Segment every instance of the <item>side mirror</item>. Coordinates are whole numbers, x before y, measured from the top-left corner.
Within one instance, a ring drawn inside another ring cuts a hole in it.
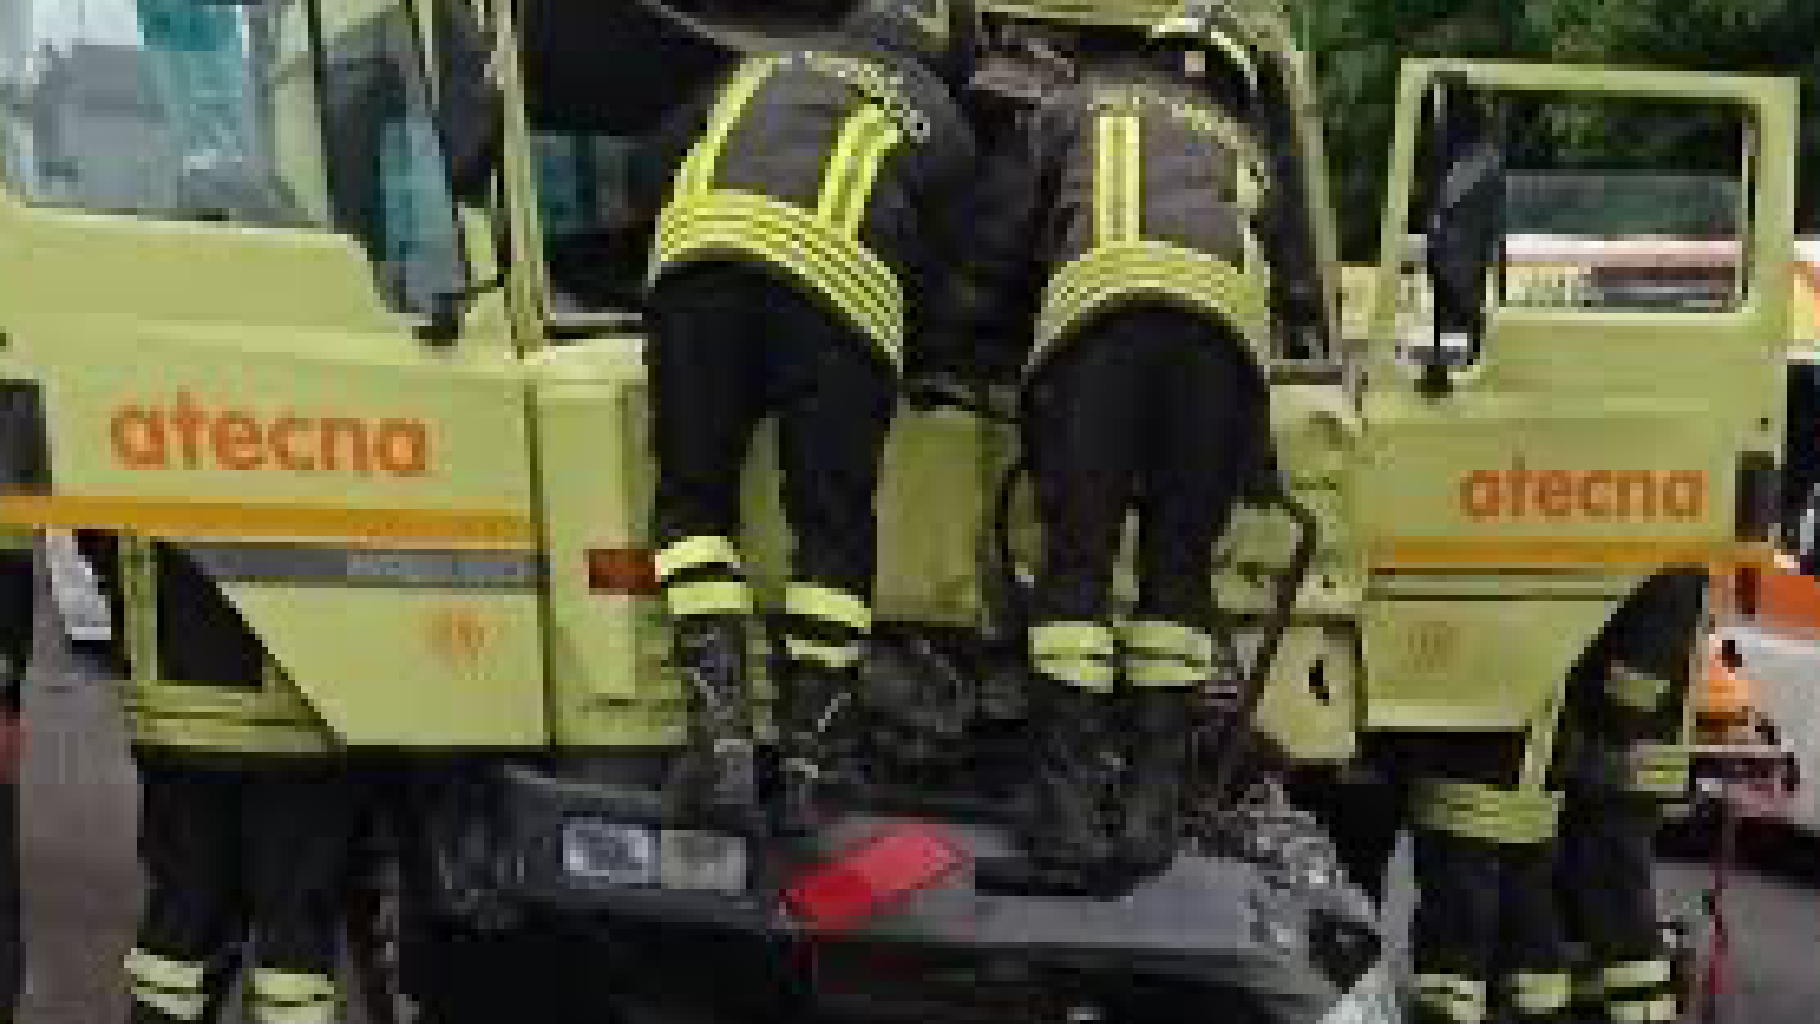
[[[1476,358],[1486,324],[1486,281],[1493,268],[1501,265],[1505,223],[1507,155],[1501,120],[1485,99],[1462,84],[1442,81],[1431,95],[1429,192],[1424,214],[1427,266],[1434,293],[1434,334],[1431,346],[1417,353],[1423,369],[1422,390],[1436,395],[1451,388],[1450,367]]]
[[[436,117],[443,144],[453,194],[462,202],[477,203],[483,200],[503,150],[504,98],[488,73],[493,48],[467,0],[439,0],[436,10],[438,101]]]

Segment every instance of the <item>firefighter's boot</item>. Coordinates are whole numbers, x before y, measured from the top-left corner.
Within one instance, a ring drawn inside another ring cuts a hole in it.
[[[746,832],[755,824],[758,808],[754,734],[747,667],[748,641],[743,616],[682,616],[675,620],[677,665],[688,700],[692,750],[686,788],[696,808],[727,827]]]
[[[853,727],[858,673],[855,667],[835,668],[810,662],[787,660],[779,679],[779,735],[782,758],[781,789],[777,811],[778,832],[793,839],[810,836],[826,822],[823,799],[831,775],[846,767],[853,754]]]
[[[1201,698],[1193,689],[1139,689],[1129,700],[1131,715],[1128,736],[1127,774],[1121,802],[1124,810],[1120,857],[1130,868],[1146,874],[1164,870],[1173,862],[1186,828],[1183,812],[1191,745]]]
[[[1115,744],[1112,713],[1116,705],[1111,694],[1077,687],[1039,676],[1034,683],[1038,723],[1033,799],[1026,840],[1032,861],[1049,870],[1089,872],[1104,868],[1115,856],[1113,813],[1121,759]]]

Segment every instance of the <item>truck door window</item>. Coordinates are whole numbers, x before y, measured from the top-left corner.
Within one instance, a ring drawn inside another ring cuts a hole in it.
[[[1544,94],[1472,94],[1495,117],[1505,157],[1495,259],[1482,291],[1486,311],[1517,307],[1717,314],[1739,308],[1744,300],[1748,233],[1747,124],[1740,108],[1705,102],[1562,98]],[[1406,355],[1439,345],[1442,361],[1458,366],[1478,358],[1452,332],[1437,332],[1432,267],[1423,255],[1430,244],[1420,210],[1412,210],[1408,252],[1400,294],[1399,332]],[[1426,175],[1439,180],[1448,171],[1430,163]],[[1614,124],[1626,126],[1624,131],[1594,130]],[[1657,143],[1672,137],[1679,145]]]
[[[439,141],[434,129],[411,10],[399,0],[269,0],[235,3],[206,0],[0,0],[0,143],[8,183],[29,202],[105,214],[341,233],[357,239],[370,254],[381,291],[401,313],[423,315],[436,294],[459,290],[467,278]]]
[[[685,25],[697,16],[720,25],[737,9],[774,14],[800,5],[793,3],[744,4],[707,0],[663,4],[636,0],[613,3],[557,3],[546,0],[526,0],[517,6],[525,80],[524,101],[535,155],[548,288],[546,306],[553,329],[581,333],[631,322],[639,309],[654,216],[662,197],[660,161],[648,161],[648,142],[662,132],[668,117],[708,89],[732,65],[733,54]]]

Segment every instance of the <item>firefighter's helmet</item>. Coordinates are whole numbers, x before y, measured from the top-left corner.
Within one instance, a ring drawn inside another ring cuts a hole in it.
[[[1200,53],[1229,71],[1248,97],[1257,94],[1259,80],[1257,57],[1250,43],[1247,20],[1223,0],[1190,0],[1151,28],[1150,37],[1154,44]]]
[[[912,54],[927,64],[953,88],[964,87],[972,78],[983,34],[978,6],[975,0],[863,0],[846,21],[847,30],[866,36],[892,49]]]

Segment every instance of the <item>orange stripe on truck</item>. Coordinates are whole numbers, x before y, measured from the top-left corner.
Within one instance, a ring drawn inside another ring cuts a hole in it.
[[[1641,569],[1673,565],[1699,565],[1717,569],[1766,564],[1771,556],[1765,545],[1675,540],[1586,540],[1555,538],[1506,538],[1494,539],[1414,538],[1375,542],[1369,547],[1374,571],[1416,571],[1449,568],[1533,568],[1556,569],[1592,567],[1615,567]]]
[[[239,503],[132,498],[113,498],[15,495],[0,498],[0,524],[55,529],[91,529],[127,532],[167,539],[333,539],[348,543],[480,545],[501,548],[533,548],[537,534],[528,515],[496,510],[370,508],[305,504]]]

